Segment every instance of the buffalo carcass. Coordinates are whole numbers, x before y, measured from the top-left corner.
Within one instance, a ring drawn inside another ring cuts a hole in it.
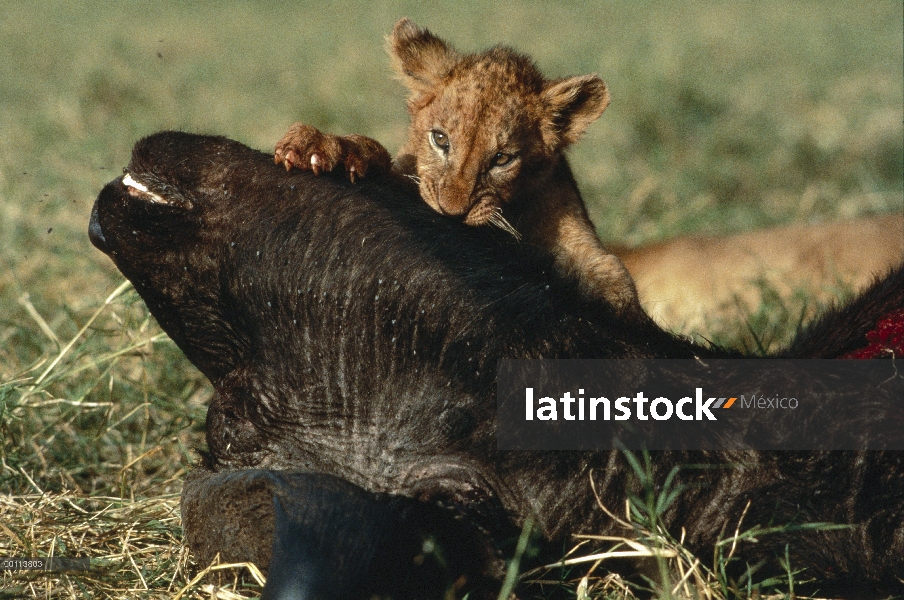
[[[519,530],[527,519],[535,519],[545,557],[556,557],[571,534],[620,532],[598,505],[588,480],[593,476],[601,502],[610,507],[624,506],[626,495],[637,483],[622,452],[499,452],[496,447],[496,373],[502,358],[731,358],[739,355],[670,335],[647,318],[626,323],[602,302],[581,296],[575,283],[556,276],[547,258],[495,230],[468,227],[430,212],[406,183],[386,178],[357,184],[276,168],[271,157],[224,138],[166,132],[137,142],[127,172],[104,187],[93,208],[89,236],[133,284],[159,323],[216,388],[207,416],[207,453],[183,489],[182,512],[187,543],[203,562],[218,552],[226,560],[252,560],[269,571],[268,598],[439,597],[448,590],[477,597],[494,594]],[[765,574],[789,544],[793,568],[804,568],[822,592],[869,597],[901,590],[900,573],[904,573],[904,454],[897,452],[767,452],[744,450],[654,452],[650,476],[661,482],[676,465],[705,464],[713,468],[681,471],[677,480],[688,486],[661,517],[675,533],[685,530],[687,547],[708,553],[726,525],[734,526],[748,504],[744,526],[815,522],[850,524],[850,528],[775,535],[740,547],[739,556],[749,563],[766,560]],[[900,267],[844,308],[825,315],[779,356],[835,358],[862,348],[879,320],[904,308],[904,267]],[[867,415],[879,438],[901,432],[901,412],[894,410]]]

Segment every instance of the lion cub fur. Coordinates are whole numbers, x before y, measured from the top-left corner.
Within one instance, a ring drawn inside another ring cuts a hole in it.
[[[411,120],[407,138],[391,169],[416,181],[423,200],[435,211],[470,225],[493,224],[551,252],[559,269],[579,280],[586,293],[606,298],[618,311],[630,315],[640,310],[634,283],[621,261],[603,247],[590,220],[564,153],[606,109],[610,100],[606,84],[594,74],[547,81],[528,57],[501,45],[482,53],[462,54],[428,30],[421,29],[408,19],[399,20],[387,42],[394,66],[409,91],[408,108]],[[386,171],[389,167],[388,153],[377,143],[361,136],[330,136],[297,122],[276,147],[275,162],[319,172],[343,164],[352,180],[371,171]]]

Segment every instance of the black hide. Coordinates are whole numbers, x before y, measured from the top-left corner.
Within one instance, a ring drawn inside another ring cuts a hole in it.
[[[185,483],[182,509],[187,543],[203,562],[219,551],[226,560],[252,560],[269,571],[268,598],[429,597],[447,589],[474,597],[492,596],[523,522],[536,518],[544,559],[556,559],[572,533],[619,534],[623,532],[598,507],[589,483],[592,475],[602,502],[619,514],[637,481],[621,453],[495,451],[495,371],[500,358],[700,358],[737,356],[672,336],[648,320],[625,323],[604,303],[579,296],[576,285],[555,275],[547,258],[493,229],[468,227],[434,214],[404,182],[388,179],[351,184],[336,178],[287,171],[272,164],[272,157],[223,138],[161,132],[137,143],[127,171],[151,193],[112,180],[99,194],[89,230],[93,241],[131,281],[161,325],[217,390],[208,412],[206,461]],[[686,529],[686,545],[708,557],[724,526],[732,531],[749,500],[744,526],[824,522],[851,524],[850,529],[773,535],[739,548],[743,561],[768,561],[762,572],[781,570],[776,559],[789,543],[793,568],[805,568],[821,593],[868,597],[903,590],[897,576],[904,572],[904,456],[895,452],[827,453],[727,452],[654,452],[651,475],[660,483],[675,466],[708,464],[708,469],[683,468],[677,480],[688,487],[663,516],[675,535]],[[904,268],[899,268],[846,308],[825,316],[781,356],[833,358],[866,344],[863,337],[880,316],[904,307]],[[900,415],[875,415],[877,431],[897,430],[903,421]]]

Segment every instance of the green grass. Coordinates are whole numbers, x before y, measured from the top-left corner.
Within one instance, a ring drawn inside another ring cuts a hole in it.
[[[393,79],[382,41],[398,17],[409,16],[467,51],[503,42],[530,53],[549,76],[598,72],[610,86],[614,103],[571,153],[576,175],[603,239],[639,244],[689,232],[736,232],[767,225],[828,220],[903,209],[902,127],[902,16],[900,2],[699,2],[656,0],[647,2],[467,2],[428,7],[416,2],[341,4],[254,2],[3,3],[0,27],[0,377],[0,524],[0,555],[80,551],[110,558],[105,580],[0,575],[1,596],[122,597],[128,588],[152,597],[172,597],[192,576],[178,547],[179,522],[170,518],[184,473],[196,459],[210,387],[159,330],[136,295],[129,291],[103,305],[122,280],[107,258],[90,246],[85,230],[91,205],[100,186],[120,173],[136,138],[166,128],[227,135],[264,150],[272,147],[292,121],[301,120],[334,132],[369,134],[394,151],[402,141],[406,125],[403,87]],[[95,530],[81,539],[52,526],[83,514],[71,506],[97,514]],[[721,324],[713,319],[719,341],[736,345],[757,343],[744,337],[744,324]],[[751,316],[751,322],[793,328],[796,309]],[[155,568],[146,558],[142,568],[111,548],[112,538],[123,548],[160,554]],[[166,502],[137,516],[127,511],[153,499]],[[119,506],[105,510],[100,498],[118,499]]]

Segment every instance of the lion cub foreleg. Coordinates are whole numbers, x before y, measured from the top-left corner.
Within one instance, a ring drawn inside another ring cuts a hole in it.
[[[544,248],[551,253],[560,272],[577,279],[583,292],[593,297],[604,298],[621,314],[628,316],[642,312],[633,279],[619,258],[607,250],[599,239],[570,171],[566,161],[563,157],[544,179],[544,183],[536,188],[524,204],[524,211],[517,226],[525,241]]]

